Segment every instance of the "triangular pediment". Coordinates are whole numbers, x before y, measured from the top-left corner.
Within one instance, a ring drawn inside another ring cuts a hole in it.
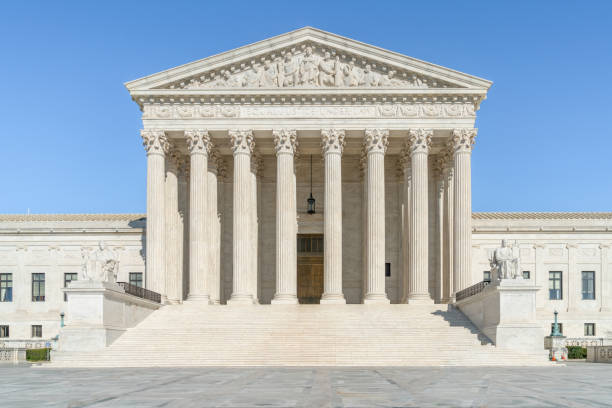
[[[489,81],[333,34],[309,27],[301,29],[197,61],[133,81],[126,84],[130,92],[160,90],[228,90],[270,90],[282,88],[307,89],[325,88],[332,89],[366,88],[419,90],[436,89],[477,89],[485,92],[492,85]]]

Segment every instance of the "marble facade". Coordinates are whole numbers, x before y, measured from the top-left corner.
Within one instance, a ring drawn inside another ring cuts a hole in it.
[[[324,237],[322,303],[394,303],[425,304],[453,302],[456,292],[481,281],[488,266],[488,254],[504,237],[513,240],[539,289],[536,295],[537,317],[545,328],[557,308],[568,323],[565,333],[578,337],[583,322],[597,322],[600,335],[612,331],[612,278],[611,274],[612,214],[593,214],[471,214],[471,157],[476,135],[475,116],[492,82],[308,27],[126,83],[129,93],[142,111],[142,139],[147,159],[147,214],[136,215],[0,216],[0,273],[13,273],[13,302],[0,302],[0,311],[11,325],[11,337],[28,337],[29,325],[42,320],[44,337],[54,336],[59,328],[59,313],[65,310],[61,291],[63,274],[79,269],[81,248],[103,241],[121,255],[118,281],[128,281],[130,273],[141,273],[145,287],[161,294],[164,304],[191,302],[204,306],[220,304],[293,304],[298,303],[297,236],[318,233]],[[586,303],[579,299],[579,276],[584,267],[597,273],[597,299]],[[47,273],[48,298],[43,302],[31,302],[29,291],[31,272]],[[564,301],[548,301],[548,272],[552,268],[564,271]],[[306,201],[311,191],[316,200],[316,213],[308,214]]]

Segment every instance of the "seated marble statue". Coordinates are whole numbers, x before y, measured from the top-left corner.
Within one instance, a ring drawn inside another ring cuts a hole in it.
[[[104,242],[99,242],[98,249],[93,252],[86,250],[82,250],[83,265],[78,280],[86,280],[108,282],[116,282],[119,266],[119,262],[117,256],[114,251],[108,248]]]
[[[496,276],[498,281],[505,279],[522,279],[522,275],[519,271],[519,258],[514,255],[512,248],[508,246],[508,240],[502,240],[501,248],[496,248],[489,260],[491,268],[491,277]]]

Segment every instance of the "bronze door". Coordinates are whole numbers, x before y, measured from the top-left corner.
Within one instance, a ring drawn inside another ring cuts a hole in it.
[[[324,276],[322,235],[300,235],[298,238],[298,253],[297,266],[298,288],[297,295],[300,304],[319,304],[323,291],[323,282]]]

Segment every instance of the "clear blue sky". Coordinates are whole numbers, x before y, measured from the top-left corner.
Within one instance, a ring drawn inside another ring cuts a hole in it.
[[[146,191],[146,161],[139,135],[140,113],[122,83],[140,77],[308,25],[495,81],[478,114],[479,134],[473,155],[473,210],[479,211],[612,211],[612,2],[608,1],[370,1],[100,1],[24,1],[4,1],[0,7],[0,72],[1,84],[0,117],[2,140],[0,147],[1,213],[96,212],[144,212]]]

